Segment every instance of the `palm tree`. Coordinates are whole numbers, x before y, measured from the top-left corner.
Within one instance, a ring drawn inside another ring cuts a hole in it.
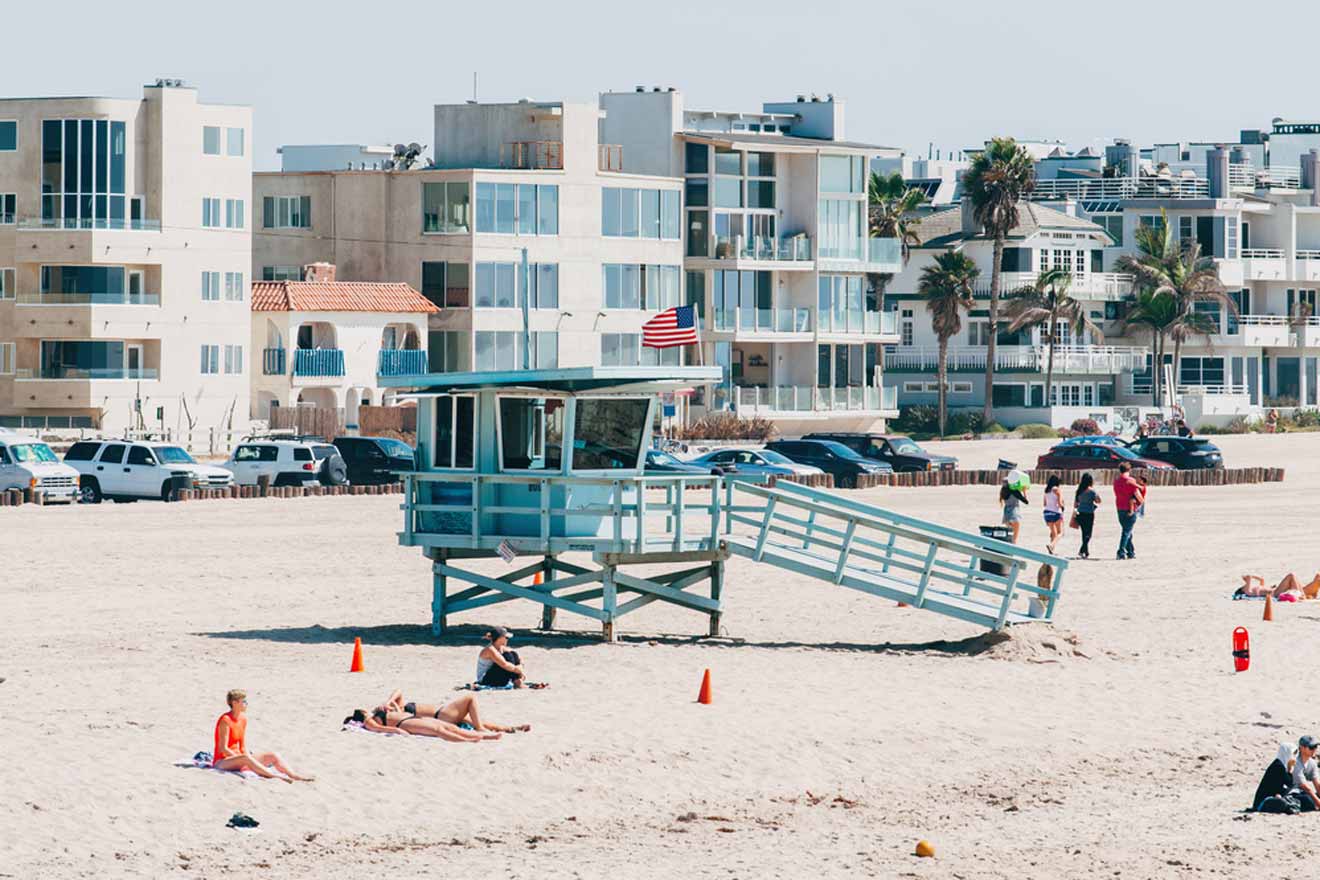
[[[1012,332],[1034,327],[1043,327],[1042,339],[1048,346],[1045,397],[1047,405],[1051,398],[1052,380],[1056,342],[1055,336],[1060,322],[1066,322],[1073,336],[1079,336],[1089,330],[1094,337],[1103,339],[1103,332],[1090,318],[1084,305],[1070,296],[1071,274],[1064,270],[1056,268],[1041,271],[1032,285],[1012,292],[1006,306],[1006,316],[1010,322],[1008,329]]]
[[[900,246],[900,266],[905,267],[909,259],[911,247],[921,243],[917,230],[921,219],[914,213],[927,199],[922,191],[908,185],[900,173],[896,172],[886,176],[872,171],[868,183],[868,228],[870,238],[897,238]],[[868,279],[876,293],[877,308],[882,309],[884,292],[894,273],[868,273]]]
[[[971,200],[975,220],[994,241],[989,307],[989,335],[986,356],[986,387],[983,422],[990,423],[992,415],[992,394],[998,324],[1002,258],[1006,236],[1019,224],[1019,202],[1031,192],[1035,185],[1035,170],[1030,154],[1011,138],[993,138],[984,151],[973,158],[963,178],[964,197]]]
[[[937,255],[933,264],[923,268],[917,287],[918,294],[925,299],[933,330],[937,336],[939,344],[938,367],[938,407],[939,433],[941,437],[945,434],[947,407],[947,352],[949,339],[960,333],[962,328],[962,313],[973,308],[973,285],[980,272],[972,259],[959,252],[947,251]]]
[[[1152,295],[1169,297],[1173,303],[1173,320],[1169,326],[1169,335],[1174,341],[1173,359],[1176,373],[1180,370],[1180,355],[1182,344],[1193,336],[1207,336],[1217,331],[1217,325],[1204,313],[1196,311],[1199,304],[1212,304],[1221,312],[1236,316],[1239,310],[1220,281],[1212,258],[1202,257],[1200,243],[1194,240],[1180,243],[1173,236],[1165,211],[1161,208],[1161,223],[1157,229],[1141,225],[1136,230],[1137,255],[1124,255],[1116,263],[1117,270],[1133,274],[1139,287],[1151,291]]]
[[[1152,396],[1154,405],[1161,405],[1162,368],[1165,340],[1177,317],[1175,304],[1171,298],[1148,289],[1140,289],[1125,315],[1119,322],[1120,333],[1125,334],[1133,327],[1141,327],[1149,330],[1152,338]]]

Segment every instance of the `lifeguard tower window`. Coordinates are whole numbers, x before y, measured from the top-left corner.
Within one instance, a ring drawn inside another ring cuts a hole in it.
[[[434,467],[442,468],[470,469],[474,467],[476,438],[475,423],[476,398],[471,395],[439,395],[435,402],[436,421],[434,447]]]
[[[501,470],[560,471],[562,462],[562,444],[565,406],[563,400],[553,398],[501,397],[499,401],[499,411],[501,447]]]
[[[640,470],[641,448],[651,401],[645,398],[579,398],[576,403],[572,466],[574,471],[626,469]]]

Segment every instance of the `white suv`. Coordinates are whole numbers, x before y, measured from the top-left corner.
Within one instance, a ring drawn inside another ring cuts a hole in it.
[[[133,500],[141,498],[154,498],[169,501],[178,488],[223,489],[233,484],[233,474],[226,468],[198,463],[180,446],[163,442],[93,440],[74,443],[63,460],[80,474],[81,500],[86,503],[98,503],[104,498],[115,500]],[[186,477],[187,481],[178,481],[177,477]]]
[[[324,485],[344,485],[348,484],[346,464],[334,444],[317,440],[260,439],[248,438],[236,447],[225,465],[233,474],[238,485],[256,485],[260,476],[269,476],[271,486],[297,486],[317,481]]]
[[[0,493],[12,489],[28,489],[43,496],[44,503],[77,501],[79,494],[79,473],[72,468],[60,463],[59,458],[49,446],[35,438],[0,428]]]

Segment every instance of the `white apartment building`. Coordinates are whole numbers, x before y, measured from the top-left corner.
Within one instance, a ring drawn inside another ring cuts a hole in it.
[[[250,261],[251,109],[199,103],[196,90],[171,79],[144,87],[142,99],[92,98],[0,98],[0,426],[43,429],[82,428],[113,434],[132,428],[181,430],[228,426],[240,431],[248,419],[250,314],[247,299]]]
[[[273,408],[304,405],[341,411],[348,429],[357,428],[359,406],[388,403],[391,393],[379,387],[379,376],[417,376],[427,372],[427,317],[440,309],[407,284],[338,281],[335,266],[319,262],[304,268],[304,280],[259,281],[252,283],[252,352],[260,352],[261,368],[252,370],[252,417],[270,421]]]
[[[683,180],[683,258],[685,299],[701,310],[704,358],[725,368],[726,384],[700,390],[693,401],[693,414],[720,408],[772,418],[786,435],[822,428],[865,430],[897,415],[896,396],[882,384],[882,346],[899,341],[892,314],[885,314],[875,290],[875,276],[900,270],[898,241],[867,238],[867,177],[873,159],[899,156],[899,150],[845,140],[843,101],[804,95],[787,102],[766,102],[758,112],[688,109],[681,91],[639,88],[601,94],[601,141],[618,146],[627,169]]]

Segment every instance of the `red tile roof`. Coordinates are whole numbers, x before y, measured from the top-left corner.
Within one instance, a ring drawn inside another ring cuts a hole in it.
[[[438,308],[407,283],[350,282],[337,281],[329,282],[253,281],[251,293],[251,306],[253,311],[299,311],[425,313],[439,312]]]

